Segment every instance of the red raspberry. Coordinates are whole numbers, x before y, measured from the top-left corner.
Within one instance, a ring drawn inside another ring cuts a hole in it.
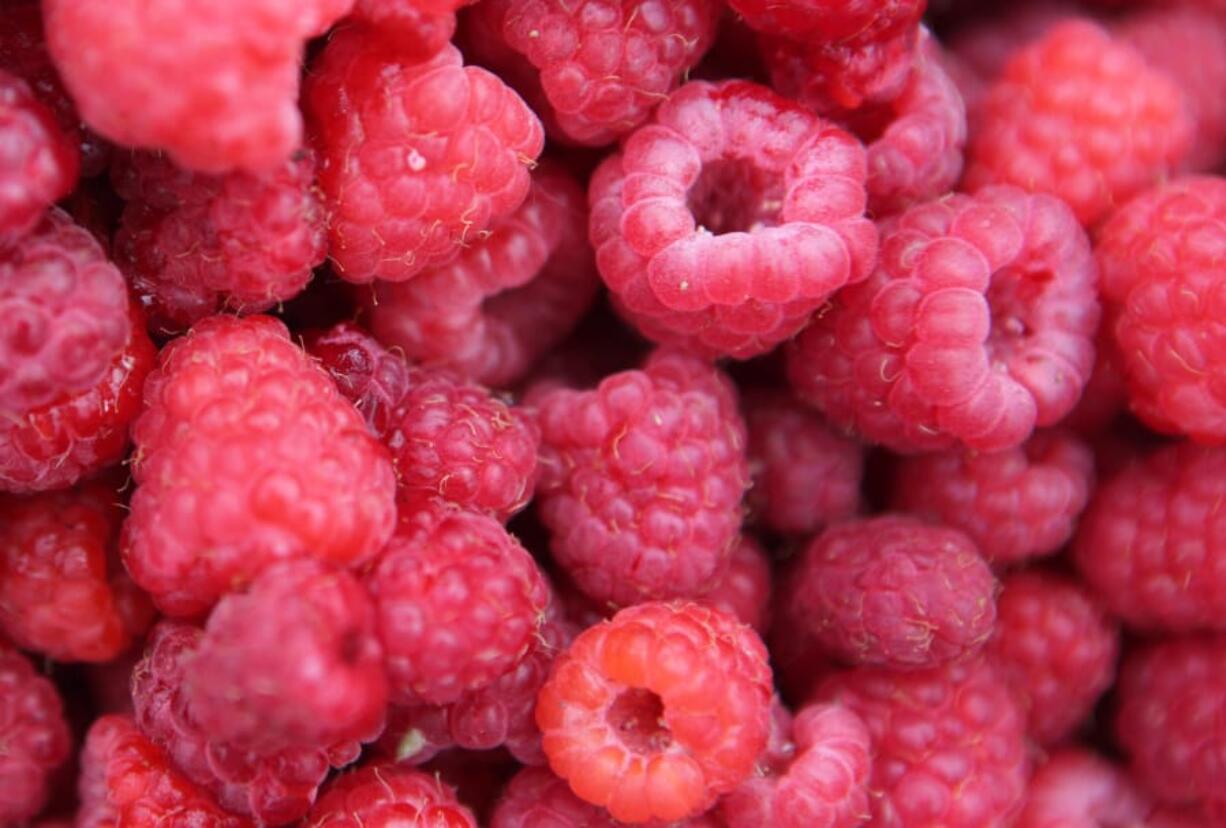
[[[322,32],[348,9],[353,0],[229,0],[184,8],[175,0],[116,0],[102,5],[77,3],[73,0],[43,0],[47,44],[85,121],[102,135],[127,146],[165,150],[180,166],[214,174],[237,168],[256,170],[272,168],[283,162],[300,143],[302,128],[297,106],[298,80],[304,40]]]
[[[712,588],[698,599],[734,617],[761,633],[766,630],[770,602],[772,577],[770,561],[760,543],[748,535],[741,535],[731,553],[728,568]]]
[[[222,176],[198,174],[177,168],[165,155],[135,153],[121,157],[111,171],[116,189],[127,201],[115,242],[116,255],[148,312],[152,325],[167,332],[179,332],[205,317],[224,310],[246,314],[263,311],[299,293],[311,278],[312,268],[322,263],[326,252],[325,217],[313,184],[314,162],[309,153],[302,153],[266,173],[237,172]]]
[[[477,822],[471,811],[457,800],[454,791],[435,777],[412,769],[394,765],[367,765],[356,771],[338,776],[325,788],[307,818],[306,824],[323,828],[340,828],[344,826],[429,826],[433,828],[477,828]]]
[[[1100,317],[1095,288],[1096,270],[1085,235],[1064,203],[1047,195],[1029,195],[1011,187],[986,188],[974,196],[955,195],[914,207],[885,223],[877,269],[867,282],[842,291],[788,349],[790,381],[803,398],[821,408],[836,426],[855,428],[867,438],[906,453],[952,447],[958,442],[983,452],[1020,445],[1035,428],[1056,423],[1074,407],[1094,363],[1093,338]]]
[[[720,611],[688,602],[656,603],[633,606],[580,634],[556,663],[539,697],[536,714],[551,767],[581,799],[607,808],[613,817],[622,821],[679,820],[699,814],[747,778],[768,737],[772,688],[766,650],[753,630]]]
[[[1035,741],[1046,746],[1061,743],[1089,718],[1100,696],[1110,687],[1114,679],[1119,647],[1118,630],[1097,602],[1079,582],[1037,570],[1018,572],[1005,579],[997,603],[997,627],[987,650],[998,674],[1016,693],[1028,717],[1028,732]]]
[[[794,758],[775,775],[752,778],[728,795],[721,804],[721,815],[728,828],[759,828],[766,825],[781,828],[810,828],[814,826],[833,828],[855,828],[863,824],[869,813],[867,784],[872,760],[870,737],[864,722],[851,710],[839,706],[816,704],[800,710],[791,726]]]
[[[861,668],[834,675],[821,684],[816,698],[847,706],[865,721],[873,740],[873,763],[869,785],[870,825],[913,828],[976,828],[1009,824],[1022,803],[1028,771],[1023,716],[1006,688],[983,663],[973,660],[918,672],[906,672]]]
[[[970,538],[958,530],[925,524],[907,516],[887,515],[851,521],[828,528],[808,546],[784,587],[785,612],[793,623],[805,628],[828,652],[851,663],[888,666],[897,669],[923,668],[957,659],[980,648],[991,635],[996,616],[994,577]]]
[[[648,599],[696,596],[711,588],[722,575],[741,527],[741,500],[749,481],[744,449],[746,438],[733,387],[726,377],[699,359],[667,351],[656,351],[642,369],[614,374],[589,391],[553,390],[541,399],[539,416],[542,432],[538,512],[549,533],[553,556],[586,594],[599,601],[625,605]]]
[[[866,278],[876,253],[876,230],[865,216],[865,150],[855,137],[758,85],[742,81],[694,82],[684,85],[659,106],[651,123],[635,131],[594,173],[590,186],[590,238],[597,251],[597,267],[623,313],[652,341],[683,346],[709,356],[730,355],[741,359],[764,353],[796,333],[838,287]]]
[[[0,241],[17,238],[33,228],[49,205],[73,189],[78,176],[79,156],[76,147],[61,130],[51,110],[38,101],[26,82],[0,68]]]
[[[1086,749],[1073,747],[1063,749],[1051,755],[1035,772],[1027,788],[1025,805],[1014,828],[1096,828],[1100,826],[1146,826],[1156,828],[1146,819],[1150,809],[1147,799],[1140,793],[1124,771],[1111,762]]]
[[[1016,52],[978,106],[973,122],[965,186],[973,190],[995,183],[1008,183],[1061,196],[1085,226],[1094,225],[1111,208],[1181,166],[1190,148],[1194,125],[1183,95],[1165,74],[1149,66],[1133,48],[1087,20],[1075,20],[1056,24],[1043,37]]]
[[[926,7],[927,0],[885,0],[881,2],[866,3],[856,0],[733,0],[730,5],[752,28],[765,33],[791,38],[797,41],[828,45],[868,42],[917,25]]]
[[[26,658],[0,641],[0,732],[4,747],[0,751],[0,824],[19,825],[35,816],[47,799],[49,778],[52,772],[68,758],[71,748],[71,735],[65,722],[59,695],[51,681],[37,673]]]
[[[384,450],[366,431],[359,415],[339,393],[327,374],[291,341],[283,324],[268,317],[218,317],[207,318],[163,350],[158,366],[145,385],[145,410],[132,429],[136,446],[132,470],[136,486],[123,538],[124,561],[136,582],[150,591],[162,612],[183,617],[207,610],[224,592],[239,588],[275,560],[310,557],[342,565],[358,564],[372,557],[392,534],[395,520],[395,474]]]
[[[524,660],[539,632],[550,597],[548,587],[531,555],[493,518],[430,501],[403,507],[398,529],[365,579],[374,601],[394,699],[401,703],[445,704],[494,681]]]
[[[392,42],[400,54],[417,59],[426,59],[438,53],[452,40],[456,27],[456,9],[468,3],[451,0],[356,0],[350,19],[366,25],[381,38]]]
[[[132,333],[128,293],[122,276],[90,234],[60,210],[51,210],[30,234],[7,245],[0,240],[0,318],[4,318],[4,330],[0,338],[0,362],[6,369],[0,380],[0,414],[6,419],[14,418],[72,395],[84,392],[100,383]]]
[[[1088,447],[1072,434],[1061,431],[1041,431],[1018,447],[995,453],[957,451],[909,457],[899,462],[893,485],[892,507],[966,531],[989,562],[1005,565],[1055,553],[1071,539],[1078,518],[1086,506],[1094,481],[1094,456]]]
[[[1098,487],[1081,522],[1073,549],[1074,560],[1083,577],[1102,597],[1110,610],[1132,627],[1158,631],[1189,631],[1209,628],[1226,630],[1226,547],[1221,540],[1226,534],[1226,518],[1218,506],[1226,495],[1226,450],[1204,448],[1182,443],[1164,448],[1131,464]]]
[[[538,120],[517,95],[486,70],[462,66],[460,53],[450,45],[425,62],[415,62],[361,27],[336,30],[307,78],[304,101],[320,157],[319,183],[329,209],[330,255],[339,276],[350,281],[405,280],[455,259],[466,244],[483,239],[495,222],[517,210],[530,189],[528,167],[541,152],[544,136]]]
[[[369,312],[370,327],[377,337],[415,362],[452,367],[482,383],[504,388],[522,380],[539,357],[565,338],[591,304],[599,284],[587,237],[587,211],[583,192],[569,175],[554,167],[540,167],[533,174],[530,195],[516,212],[495,223],[486,241],[463,250],[452,263],[423,272],[407,283],[378,283],[372,293]]]
[[[73,490],[25,498],[11,497],[0,499],[0,627],[15,644],[58,661],[106,662],[120,654],[152,621],[152,608],[147,597],[134,586],[119,564],[116,543],[123,514],[114,488],[103,484],[88,484]]]
[[[835,432],[814,412],[783,393],[750,395],[745,402],[745,415],[748,427],[748,452],[753,484],[747,498],[751,513],[767,528],[775,532],[803,535],[813,534],[829,523],[853,516],[861,507],[860,487],[864,468],[864,451],[859,444]]]
[[[1214,246],[1226,242],[1226,179],[1203,176],[1182,178],[1147,191],[1118,210],[1101,228],[1095,252],[1102,272],[1102,292],[1113,308],[1114,334],[1128,382],[1132,410],[1149,425],[1161,431],[1188,435],[1201,442],[1226,442],[1226,400],[1220,354],[1226,351],[1226,338],[1222,337],[1216,303],[1223,279]]]

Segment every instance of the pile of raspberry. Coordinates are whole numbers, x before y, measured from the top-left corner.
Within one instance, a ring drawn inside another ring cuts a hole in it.
[[[9,0],[0,3],[0,826],[99,828],[1142,828],[1226,828],[1226,1],[1215,0],[528,0]]]

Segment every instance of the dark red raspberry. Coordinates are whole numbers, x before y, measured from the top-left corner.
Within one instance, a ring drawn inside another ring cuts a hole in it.
[[[614,618],[582,632],[556,662],[539,698],[536,715],[550,765],[581,799],[606,808],[614,818],[624,821],[681,820],[701,813],[748,777],[768,738],[772,688],[766,650],[753,630],[720,611],[688,602],[646,603],[620,611]]]
[[[741,535],[730,556],[728,567],[713,588],[697,599],[733,616],[762,634],[766,630],[771,594],[772,578],[770,561],[760,543],[748,535]]]
[[[1085,19],[1057,23],[1038,40],[1015,52],[974,112],[965,186],[973,190],[993,183],[1008,183],[1061,196],[1084,225],[1094,225],[1108,210],[1181,166],[1190,148],[1194,124],[1183,95],[1166,74],[1150,66],[1131,46]]]
[[[419,59],[428,58],[439,52],[452,40],[456,27],[456,10],[468,2],[451,0],[355,0],[349,20],[360,22],[375,31],[379,37],[391,41],[402,55]]]
[[[1093,338],[1099,321],[1095,267],[1086,236],[1066,205],[1049,195],[1029,195],[1013,187],[995,187],[972,196],[956,195],[917,206],[884,223],[878,267],[868,281],[840,292],[788,350],[788,374],[795,389],[839,426],[856,429],[866,438],[906,453],[965,445],[980,451],[1001,450],[1021,444],[1035,428],[1056,423],[1075,406],[1094,362]]]
[[[542,431],[537,511],[549,531],[552,554],[583,591],[598,601],[625,605],[648,599],[698,596],[712,587],[723,573],[741,527],[741,500],[749,482],[745,449],[746,435],[731,382],[699,359],[667,351],[656,351],[641,369],[613,374],[591,391],[553,390],[540,401],[539,419]]]
[[[884,665],[900,670],[927,667],[960,658],[980,648],[990,638],[996,618],[996,582],[974,543],[958,530],[927,524],[909,517],[888,514],[831,526],[812,542],[783,586],[784,614],[816,639],[826,651],[853,664]]]
[[[1010,824],[1022,804],[1028,772],[1023,716],[1007,689],[983,663],[973,660],[924,671],[906,672],[861,668],[832,676],[821,684],[816,699],[843,704],[862,717],[873,739],[873,766],[869,784],[870,826],[942,826],[946,828],[974,828]]]
[[[771,531],[801,535],[813,534],[829,523],[853,516],[861,507],[860,487],[863,474],[864,452],[859,444],[835,432],[815,413],[784,393],[747,395],[744,407],[749,439],[748,446],[750,469],[753,481],[747,500],[752,515]]]
[[[1226,450],[1205,448],[1183,443],[1164,448],[1132,463],[1098,487],[1079,526],[1072,555],[1084,579],[1103,599],[1108,608],[1132,627],[1156,631],[1189,631],[1209,628],[1226,630],[1226,546],[1220,541],[1226,534],[1226,515],[1218,508],[1226,494]]]
[[[59,695],[51,681],[37,673],[26,658],[0,640],[0,732],[4,747],[0,751],[0,824],[21,825],[38,814],[48,796],[48,786],[52,772],[68,758],[71,748],[71,736],[65,720]]]
[[[184,9],[176,0],[119,0],[100,6],[67,0],[45,0],[43,7],[48,47],[85,121],[102,135],[126,146],[165,150],[179,165],[212,174],[238,168],[256,170],[273,168],[284,161],[300,143],[302,127],[297,105],[299,71],[305,39],[321,33],[352,6],[352,0],[229,0]]]
[[[597,265],[621,312],[653,341],[681,346],[709,356],[728,355],[743,359],[766,352],[795,333],[835,290],[866,277],[876,254],[877,231],[865,216],[866,152],[856,137],[758,85],[744,81],[694,82],[674,92],[656,111],[652,122],[634,132],[594,173],[590,186],[590,238],[597,251]]]
[[[434,828],[477,828],[477,822],[471,811],[457,800],[454,790],[435,777],[410,768],[389,765],[367,765],[355,771],[338,776],[324,789],[306,820],[307,825],[334,828],[341,826],[418,826]]]
[[[117,540],[123,513],[114,486],[94,482],[69,491],[23,497],[0,498],[0,627],[15,644],[59,661],[107,662],[123,652],[152,621],[152,605],[118,564]]]
[[[530,195],[516,212],[492,225],[488,239],[461,251],[453,262],[421,273],[407,283],[376,283],[368,309],[371,329],[382,342],[401,351],[413,362],[451,367],[484,384],[504,388],[521,381],[539,358],[571,332],[594,298],[599,284],[587,235],[587,214],[584,194],[575,181],[558,167],[542,167],[533,172]]]
[[[0,415],[9,420],[92,388],[100,382],[131,336],[128,292],[123,277],[88,231],[77,226],[68,215],[57,209],[50,211],[27,236],[6,244],[0,239],[0,317],[5,321],[0,336],[0,363],[6,368],[0,379]]]
[[[995,453],[957,451],[908,457],[899,462],[893,485],[892,506],[964,531],[975,541],[985,558],[1002,566],[1057,552],[1071,539],[1077,522],[1088,501],[1094,481],[1094,459],[1089,447],[1069,432],[1041,430],[1019,447]]]
[[[1028,732],[1035,741],[1044,746],[1059,744],[1089,718],[1098,699],[1114,682],[1119,646],[1118,630],[1092,595],[1077,581],[1036,570],[1019,572],[1006,578],[997,601],[997,626],[988,650],[991,662],[1003,680],[1015,691],[1028,717]]]
[[[311,278],[312,268],[322,263],[326,252],[326,230],[323,210],[313,186],[314,161],[309,153],[303,153],[265,173],[237,172],[222,176],[198,174],[177,168],[166,156],[140,152],[121,156],[111,170],[116,189],[127,202],[115,241],[115,254],[146,309],[151,325],[166,332],[179,332],[208,315],[222,311],[252,313],[264,311],[300,292]]]
[[[15,239],[35,227],[47,206],[74,189],[78,174],[79,156],[76,147],[60,128],[52,111],[38,100],[25,81],[0,68],[0,241]]]
[[[342,565],[359,564],[373,557],[391,535],[395,522],[395,474],[388,457],[326,373],[291,341],[282,322],[261,315],[239,319],[221,316],[206,319],[161,351],[159,365],[145,385],[145,410],[132,429],[137,450],[131,467],[136,486],[123,536],[123,559],[136,582],[151,592],[161,611],[182,617],[206,611],[223,593],[242,586],[275,560],[309,557]]]
[[[1158,828],[1147,819],[1151,805],[1123,770],[1099,755],[1083,748],[1071,747],[1062,749],[1048,757],[1036,770],[1028,785],[1024,807],[1015,824],[1015,828],[1096,828],[1100,826],[1140,826]]]
[[[329,211],[330,257],[339,276],[354,283],[380,279],[402,281],[455,259],[466,244],[481,240],[498,220],[513,213],[525,199],[530,187],[528,168],[543,148],[541,124],[523,101],[494,75],[480,68],[462,66],[460,53],[450,45],[425,62],[415,62],[360,26],[336,30],[307,77],[304,101],[320,157],[319,182]]]

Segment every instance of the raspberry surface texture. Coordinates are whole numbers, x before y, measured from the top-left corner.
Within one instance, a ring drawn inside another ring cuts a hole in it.
[[[724,574],[708,592],[701,596],[700,600],[735,617],[760,633],[765,631],[768,619],[772,587],[772,573],[770,559],[760,543],[748,535],[742,535],[734,547]]]
[[[76,184],[79,162],[77,148],[60,128],[51,110],[36,98],[26,81],[0,68],[0,199],[0,240],[17,238],[35,226],[46,207],[72,190]]]
[[[48,798],[50,776],[69,756],[71,749],[71,735],[64,717],[60,696],[51,681],[38,673],[24,656],[0,640],[0,731],[3,735],[4,749],[0,753],[0,820],[7,824],[20,824],[36,816]]]
[[[1075,828],[1099,826],[1156,825],[1147,820],[1151,807],[1147,797],[1142,794],[1124,770],[1106,759],[1084,748],[1072,747],[1062,749],[1052,754],[1037,768],[1028,785],[1025,805],[1015,824],[1019,828]]]
[[[766,352],[795,333],[835,290],[867,277],[875,256],[877,237],[872,223],[865,217],[867,168],[864,148],[854,136],[761,86],[744,81],[694,82],[675,91],[656,111],[652,122],[635,131],[593,174],[589,192],[591,211],[589,236],[596,249],[598,269],[622,313],[648,338],[706,355],[745,358]]]
[[[343,826],[384,825],[415,826],[434,828],[477,828],[477,822],[471,811],[457,800],[454,791],[435,776],[401,766],[376,764],[336,777],[323,791],[306,820],[308,825],[332,828]]]
[[[468,3],[449,0],[355,0],[350,19],[362,23],[377,33],[382,38],[391,41],[400,53],[424,59],[436,54],[449,44],[456,30],[456,9]]]

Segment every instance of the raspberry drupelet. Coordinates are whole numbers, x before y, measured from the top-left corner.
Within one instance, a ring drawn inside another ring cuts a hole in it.
[[[681,820],[701,813],[748,777],[766,743],[770,726],[771,676],[765,648],[753,630],[720,611],[687,602],[648,602],[621,611],[612,618],[581,633],[556,663],[540,695],[536,714],[550,766],[581,799],[605,807],[614,818],[626,822]]]
[[[1015,824],[1016,828],[1096,828],[1100,826],[1143,826],[1159,828],[1154,822],[1146,821],[1152,806],[1124,770],[1105,758],[1084,748],[1068,747],[1051,754],[1036,770],[1027,787],[1025,805]]]
[[[477,822],[471,811],[456,798],[455,791],[437,777],[406,767],[389,764],[371,764],[336,777],[321,791],[320,796],[307,817],[305,824],[319,828],[344,828],[348,826],[419,826],[433,828],[477,828]]]
[[[727,355],[742,359],[761,354],[794,335],[835,290],[867,277],[877,251],[877,232],[866,216],[866,155],[857,138],[756,83],[735,81],[687,83],[661,103],[651,122],[635,131],[594,173],[588,190],[591,209],[589,236],[597,252],[597,266],[620,311],[648,338],[710,356]]]
[[[839,293],[788,348],[788,376],[799,396],[822,410],[835,426],[856,430],[865,438],[906,454],[962,446],[982,451],[998,451],[1022,444],[1035,428],[1055,424],[1074,407],[1091,372],[1100,311],[1095,288],[1097,272],[1087,237],[1066,205],[1049,195],[1027,194],[1015,187],[992,187],[971,196],[953,195],[912,208],[883,224],[881,254],[872,277]]]
[[[36,226],[46,207],[75,188],[79,165],[79,155],[76,147],[60,128],[51,110],[38,100],[26,82],[4,70],[0,60],[0,242],[14,240]]]
[[[403,281],[455,259],[466,245],[483,240],[494,223],[518,209],[530,190],[529,168],[543,148],[543,130],[534,113],[497,76],[477,67],[463,66],[458,49],[448,45],[428,60],[414,61],[362,26],[335,30],[307,77],[304,101],[319,159],[318,180],[329,216],[329,255],[338,276],[362,284],[376,279]]]
[[[37,673],[27,658],[0,639],[0,733],[4,742],[0,754],[0,824],[23,825],[39,813],[48,796],[50,776],[69,756],[71,749],[71,735],[65,719],[59,694],[49,679]]]
[[[726,567],[741,526],[741,500],[749,482],[745,451],[746,429],[738,411],[735,389],[726,377],[700,359],[665,350],[653,352],[642,369],[607,376],[593,391],[558,389],[545,393],[538,406],[542,437],[537,503],[538,513],[549,532],[553,557],[587,595],[597,601],[624,605],[652,599],[699,596],[714,586]]]

